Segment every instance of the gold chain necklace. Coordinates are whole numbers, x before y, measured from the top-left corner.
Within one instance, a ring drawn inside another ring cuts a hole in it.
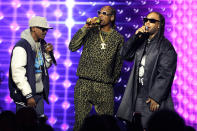
[[[111,29],[109,35],[108,33],[106,38],[104,42],[103,38],[101,34],[101,29],[99,32],[100,39],[102,43],[101,42],[101,47],[102,51],[104,49],[106,49],[106,44],[105,43],[108,39],[110,35],[112,32],[112,31]]]

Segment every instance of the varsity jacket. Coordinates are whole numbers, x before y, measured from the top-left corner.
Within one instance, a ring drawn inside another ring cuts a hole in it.
[[[9,73],[9,85],[10,95],[14,102],[21,105],[26,105],[26,99],[32,97],[37,93],[44,93],[44,98],[48,104],[49,84],[49,79],[48,72],[47,68],[50,67],[51,63],[50,60],[51,60],[50,56],[45,54],[44,51],[43,43],[36,43],[33,39],[32,37],[29,29],[28,29],[21,33],[21,40],[18,41],[14,47],[11,56],[10,66]],[[35,69],[35,65],[36,53],[37,48],[40,48],[42,53],[43,61],[45,61],[41,67],[42,72],[40,73],[36,73]]]

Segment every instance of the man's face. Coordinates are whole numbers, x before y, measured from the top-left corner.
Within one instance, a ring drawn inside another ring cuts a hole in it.
[[[147,27],[149,28],[147,29],[150,35],[156,34],[159,30],[160,26],[160,22],[159,15],[153,12],[149,14],[148,14],[146,18],[144,18],[144,25]]]
[[[35,35],[37,38],[38,39],[44,39],[47,33],[48,29],[40,27],[34,27],[33,32],[34,30]]]
[[[98,17],[99,17],[101,21],[100,25],[101,23],[101,26],[103,26],[107,25],[111,23],[111,19],[112,15],[111,12],[111,8],[110,8],[107,6],[103,7],[99,12],[98,10]]]

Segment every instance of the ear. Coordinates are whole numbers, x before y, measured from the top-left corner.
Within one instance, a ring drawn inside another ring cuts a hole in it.
[[[111,21],[114,21],[115,17],[114,19],[114,15],[111,16]]]
[[[162,27],[164,24],[164,22],[159,23],[161,24]]]

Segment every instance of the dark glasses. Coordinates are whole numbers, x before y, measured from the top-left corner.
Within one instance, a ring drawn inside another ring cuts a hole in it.
[[[97,11],[98,15],[102,14],[108,16],[113,14],[109,14],[105,11],[101,12],[102,11]]]
[[[161,22],[159,20],[153,19],[143,18],[143,22],[145,23],[149,21],[151,23]]]
[[[47,28],[37,27],[35,28],[39,28],[39,29],[43,31],[41,32],[45,32],[46,31],[47,33],[48,29]]]

